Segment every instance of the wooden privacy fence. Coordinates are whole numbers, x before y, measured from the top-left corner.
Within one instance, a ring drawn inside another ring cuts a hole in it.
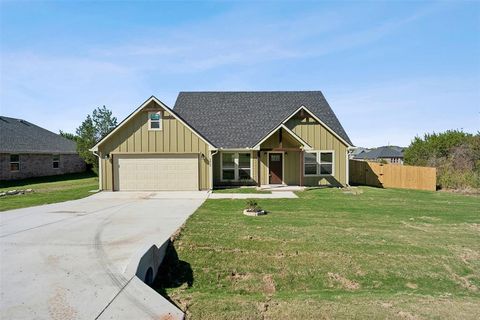
[[[387,188],[396,188],[415,189],[436,191],[436,168],[428,167],[409,166],[394,164],[384,164],[372,162],[353,160],[349,160],[349,176],[350,184],[364,185]]]

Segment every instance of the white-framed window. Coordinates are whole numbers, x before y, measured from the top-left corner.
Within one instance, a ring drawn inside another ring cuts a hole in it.
[[[304,157],[304,176],[317,176],[334,175],[334,151],[313,151],[305,152]]]
[[[20,171],[20,160],[19,155],[13,154],[11,154],[10,157],[10,170],[11,172],[15,172]]]
[[[251,152],[221,152],[221,181],[242,181],[251,180],[252,173]]]
[[[158,111],[154,112],[148,112],[148,130],[162,130],[162,113],[161,111]]]
[[[60,155],[53,155],[52,158],[52,166],[54,169],[58,169],[60,165]]]

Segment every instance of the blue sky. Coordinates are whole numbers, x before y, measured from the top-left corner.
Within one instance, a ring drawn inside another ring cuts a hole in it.
[[[427,132],[460,129],[475,133],[480,127],[480,2],[392,2],[312,2],[269,1],[265,2],[182,2],[112,1],[97,3],[86,1],[2,1],[0,11],[0,106],[2,115],[23,118],[53,131],[63,130],[72,132],[95,107],[105,105],[121,120],[152,94],[172,107],[179,91],[222,90],[321,90],[336,113],[355,145],[374,146],[389,144],[408,145],[413,137]]]

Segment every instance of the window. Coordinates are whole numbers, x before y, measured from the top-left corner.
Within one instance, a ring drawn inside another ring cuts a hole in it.
[[[15,172],[20,170],[20,162],[19,155],[10,155],[10,171]]]
[[[304,155],[304,176],[333,175],[334,173],[334,169],[333,165],[334,161],[333,151],[319,151],[315,152],[306,152]]]
[[[317,169],[318,165],[317,160],[317,154],[315,153],[305,153],[305,165],[304,163],[305,168],[304,173],[305,171],[305,175],[316,175],[317,173]]]
[[[251,153],[229,153],[221,153],[221,180],[227,181],[251,180]]]
[[[251,178],[251,166],[250,168],[251,161],[250,157],[251,157],[250,153],[239,153],[238,156],[239,161],[238,162],[238,179],[241,180],[250,180]]]
[[[162,116],[161,111],[157,111],[159,112],[149,112],[148,114],[149,130],[162,130]]]
[[[320,155],[320,174],[323,175],[329,175],[333,174],[333,153],[331,152],[321,152]]]
[[[54,169],[58,169],[59,168],[60,160],[60,156],[58,155],[53,155],[53,167]]]
[[[235,153],[222,153],[222,180],[235,180]]]

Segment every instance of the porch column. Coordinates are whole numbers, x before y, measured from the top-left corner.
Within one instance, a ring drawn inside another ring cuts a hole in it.
[[[300,159],[299,164],[300,162],[300,186],[304,186],[304,150],[301,150],[299,153]]]
[[[261,151],[257,151],[257,186],[260,187],[261,185],[261,167],[260,169],[261,161]]]

